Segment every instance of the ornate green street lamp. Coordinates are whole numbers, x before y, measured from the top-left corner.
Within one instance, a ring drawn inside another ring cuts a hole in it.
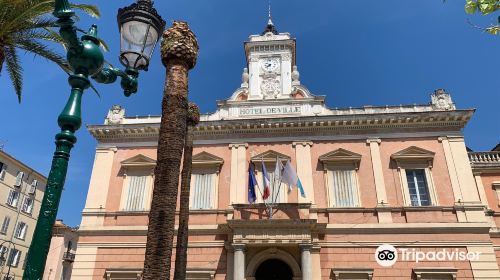
[[[121,36],[121,47],[120,62],[127,68],[123,71],[112,67],[103,67],[104,57],[99,45],[100,43],[97,37],[97,26],[93,25],[88,32],[79,39],[72,18],[74,14],[70,7],[68,0],[56,0],[53,14],[57,17],[61,35],[67,45],[67,59],[73,71],[68,80],[71,87],[71,91],[69,99],[57,121],[62,131],[55,136],[56,150],[54,154],[46,188],[33,238],[27,257],[23,279],[36,280],[42,279],[44,269],[52,235],[52,228],[55,221],[62,191],[65,182],[70,152],[77,140],[75,133],[81,126],[81,101],[84,90],[90,87],[89,77],[93,78],[96,82],[108,84],[116,81],[119,76],[126,97],[137,92],[139,70],[147,70],[152,53],[165,26],[165,22],[158,14],[154,8],[151,0],[139,0],[135,4],[118,10],[118,20]]]

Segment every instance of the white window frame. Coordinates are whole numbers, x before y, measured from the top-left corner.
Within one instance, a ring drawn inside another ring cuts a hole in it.
[[[324,171],[325,184],[327,193],[328,203],[328,207],[335,208],[352,208],[361,207],[360,191],[359,186],[360,186],[358,173],[358,169],[353,165],[344,165],[326,164],[326,168]],[[331,179],[334,175],[334,171],[352,171],[351,175],[353,176],[352,180],[356,186],[351,186],[353,190],[356,194],[355,205],[349,206],[341,206],[335,205],[336,198],[334,193],[332,193],[333,183]]]
[[[265,186],[264,185],[264,181],[261,161],[253,161],[255,165],[255,169],[257,182],[260,189],[260,191],[256,188],[255,192],[257,197],[256,203],[262,203],[266,202],[269,203],[276,197],[272,194],[278,194],[273,192],[273,182],[270,182],[271,186],[270,187],[270,196],[265,202],[262,198],[264,191]],[[282,181],[279,187],[279,191],[278,198],[276,203],[287,203],[289,199],[288,196],[288,186],[284,183]],[[272,160],[264,161],[268,174],[274,173],[276,166],[276,159]],[[286,160],[291,160],[287,158],[288,159],[281,159],[283,166],[286,164]]]
[[[190,183],[191,192],[189,204],[190,211],[202,210],[213,210],[219,208],[219,191],[220,171],[222,166],[224,162],[223,159],[207,152],[202,152],[195,154],[192,158],[192,173]],[[210,208],[204,209],[197,209],[193,208],[193,200],[195,196],[194,189],[195,185],[194,174],[213,174],[213,186],[211,196],[212,194],[212,204]]]
[[[191,210],[208,210],[217,209],[218,201],[219,174],[219,170],[218,167],[201,167],[193,167],[190,183],[191,192],[189,206]],[[211,182],[212,187],[210,195],[211,195],[211,205],[207,208],[194,208],[194,201],[196,198],[197,192],[195,175],[211,175],[212,183]]]
[[[35,202],[36,201],[32,198],[31,197],[25,196],[23,200],[22,207],[21,206],[21,211],[27,214],[32,214]],[[27,207],[27,201],[31,201],[31,205],[30,203]]]
[[[121,162],[121,167],[123,171],[123,181],[122,190],[119,208],[119,211],[126,211],[124,212],[131,211],[126,209],[127,204],[128,194],[130,183],[130,176],[147,176],[144,198],[143,210],[134,210],[131,212],[149,211],[151,204],[153,187],[154,177],[154,168],[156,165],[156,161],[142,154],[137,155],[132,157]]]
[[[423,267],[421,268],[413,268],[413,272],[416,276],[416,280],[428,280],[437,279],[434,277],[447,277],[451,280],[455,280],[457,279],[457,275],[458,269],[450,267]]]
[[[5,216],[3,220],[2,225],[0,229],[0,233],[2,234],[6,234],[8,231],[8,230],[10,223],[11,219],[10,216]]]
[[[399,175],[401,189],[403,196],[404,205],[408,207],[426,207],[439,205],[437,193],[432,174],[433,161],[435,153],[415,146],[411,146],[392,155],[391,158],[396,162]],[[415,169],[424,169],[430,200],[430,206],[412,206],[407,178],[406,170],[412,170]]]
[[[10,190],[9,195],[7,199],[7,200],[6,204],[12,207],[17,207],[19,203],[20,196],[20,192],[16,190]],[[17,196],[14,201],[14,194],[17,194]]]
[[[147,211],[150,207],[151,196],[152,190],[152,178],[151,170],[147,169],[134,169],[130,170],[128,174],[124,174],[125,177],[124,180],[120,205],[120,211],[134,212]],[[128,200],[130,189],[130,185],[133,177],[145,177],[145,182],[142,206],[144,206],[140,209],[127,209]]]
[[[22,183],[25,173],[23,171],[19,171],[17,175],[16,174],[16,179],[14,185],[16,187],[21,187]]]
[[[4,181],[6,173],[7,173],[8,165],[2,162],[2,167],[0,169],[0,181]]]
[[[402,188],[403,197],[405,206],[414,207],[425,207],[434,206],[438,205],[437,191],[435,190],[431,167],[426,163],[404,163],[399,166],[398,171],[400,175],[400,181]],[[430,205],[428,206],[412,206],[411,200],[407,178],[406,170],[417,170],[419,169],[424,170],[427,187],[428,193],[429,191]]]
[[[34,179],[33,179],[32,183],[31,183],[29,188],[28,190],[28,194],[34,195],[36,193],[36,189],[38,185],[38,180]]]
[[[7,262],[7,266],[16,267],[18,267],[20,260],[22,252],[19,250],[12,248],[10,251]]]
[[[333,178],[333,171],[338,170],[351,170],[353,171],[352,175],[354,176],[353,181],[356,185],[354,190],[357,195],[356,204],[358,205],[347,207],[341,207],[344,208],[353,208],[362,207],[360,185],[358,173],[359,168],[361,159],[361,155],[342,148],[340,148],[320,156],[319,161],[323,164],[324,178],[324,185],[327,196],[327,201],[328,207],[335,208],[339,208],[339,206],[335,205],[335,196],[330,189],[334,187],[333,186],[330,178]]]
[[[21,240],[25,240],[27,234],[28,228],[28,224],[22,221],[19,221],[16,226],[14,234],[14,237]]]
[[[332,268],[331,271],[331,275],[334,277],[331,279],[338,280],[371,280],[373,279],[374,269],[372,268]]]

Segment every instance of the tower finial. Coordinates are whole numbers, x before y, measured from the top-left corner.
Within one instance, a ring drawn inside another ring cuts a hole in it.
[[[276,35],[278,34],[278,31],[276,29],[272,20],[271,5],[271,0],[269,0],[268,5],[268,22],[266,28],[262,34],[263,35],[269,32],[270,32]]]
[[[268,25],[273,25],[272,19],[271,6],[271,0],[269,0],[268,5]]]

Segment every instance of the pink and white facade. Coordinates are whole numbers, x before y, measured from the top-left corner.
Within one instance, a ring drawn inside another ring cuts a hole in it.
[[[294,279],[298,280],[359,279],[500,279],[497,246],[490,234],[496,227],[489,208],[499,212],[498,201],[487,203],[494,193],[485,191],[487,183],[480,184],[470,165],[462,131],[475,110],[456,108],[449,94],[440,89],[433,93],[429,104],[338,109],[326,108],[324,96],[314,96],[301,82],[295,59],[295,40],[287,33],[277,33],[271,23],[262,35],[252,35],[245,44],[247,66],[243,72],[241,85],[229,99],[218,102],[218,111],[203,116],[195,134],[191,196],[188,279]],[[148,214],[151,198],[160,118],[156,117],[127,117],[123,108],[114,106],[103,125],[89,125],[89,130],[98,142],[89,191],[79,231],[79,241],[72,276],[75,280],[106,279],[140,279],[144,259]],[[256,163],[256,176],[262,188],[262,163],[273,178],[277,159],[292,162],[307,195],[303,199],[294,187],[291,192],[273,190],[278,202],[272,219],[268,219],[267,209],[261,198],[253,205],[247,204],[249,161]],[[405,252],[443,252],[479,253],[475,259],[429,259],[416,262],[403,256]],[[379,266],[374,253],[381,244],[391,244],[401,252],[397,262],[390,267]]]

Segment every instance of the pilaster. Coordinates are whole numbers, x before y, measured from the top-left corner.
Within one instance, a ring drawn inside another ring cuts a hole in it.
[[[467,246],[467,252],[479,254],[479,258],[470,261],[471,266],[473,274],[475,280],[487,280],[500,279],[500,273],[493,246],[493,244],[485,246]]]
[[[93,279],[94,271],[96,264],[97,252],[98,248],[96,247],[85,246],[84,244],[79,244],[76,252],[75,259],[72,270],[72,275],[71,279],[80,280],[86,280]]]
[[[233,271],[233,280],[245,280],[245,255],[246,245],[244,244],[232,244],[232,246],[234,250]]]
[[[245,182],[247,169],[246,167],[247,165],[246,150],[249,144],[245,143],[233,143],[228,146],[231,150],[231,167],[230,190],[230,200],[231,204],[240,203],[246,203],[246,193]]]
[[[379,223],[392,223],[392,217],[390,211],[384,211],[384,207],[389,206],[388,201],[385,184],[382,165],[379,146],[381,142],[381,140],[377,138],[372,139],[367,139],[367,144],[369,145],[370,149],[371,158],[375,184],[377,199],[377,206],[378,210],[377,212]]]
[[[96,151],[94,163],[85,206],[83,213],[87,212],[94,213],[105,212],[109,185],[114,158],[117,149],[113,147],[114,148],[98,148]],[[81,227],[102,225],[103,221],[101,215],[88,215],[90,216],[83,215],[81,225]]]
[[[312,263],[311,256],[312,244],[300,244],[299,247],[301,251],[301,264],[302,276],[302,280],[312,280]]]
[[[439,137],[438,139],[443,145],[445,156],[455,198],[455,207],[459,222],[486,222],[487,220],[484,214],[484,208],[480,196],[480,192],[477,185],[477,182],[474,178],[468,157],[463,137],[459,136],[449,136],[445,137]]]
[[[311,147],[314,143],[310,141],[297,141],[292,143],[296,153],[296,160],[297,174],[301,181],[306,196],[307,197],[303,198],[298,191],[298,203],[310,203],[314,204],[314,191],[312,174],[313,174],[312,168],[311,151]]]

